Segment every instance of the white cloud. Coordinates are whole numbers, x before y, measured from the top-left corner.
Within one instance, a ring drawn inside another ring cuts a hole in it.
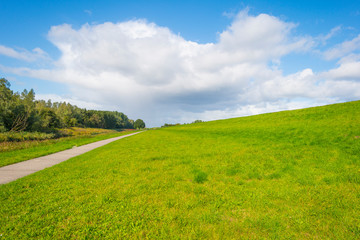
[[[350,62],[345,62],[341,64],[338,68],[332,69],[322,74],[322,77],[326,79],[337,80],[350,80],[359,81],[360,83],[360,61],[352,61]]]
[[[342,27],[341,26],[337,26],[333,28],[332,28],[329,33],[325,35],[321,35],[318,37],[319,41],[323,44],[326,44],[327,41],[333,37],[342,30]]]
[[[170,29],[142,20],[135,20],[117,23],[106,23],[94,25],[85,24],[78,30],[67,24],[52,27],[47,38],[61,51],[61,57],[53,63],[54,69],[13,68],[0,66],[3,71],[25,76],[64,83],[69,86],[72,97],[66,98],[69,102],[83,106],[104,108],[121,111],[135,118],[141,117],[151,126],[161,125],[166,122],[188,122],[198,119],[208,120],[318,105],[360,96],[358,57],[350,54],[357,46],[359,37],[339,45],[325,53],[329,58],[342,57],[338,68],[322,73],[314,73],[312,69],[304,69],[292,74],[284,75],[281,70],[270,66],[274,63],[279,63],[281,58],[290,53],[308,51],[316,45],[313,38],[293,35],[295,24],[282,21],[278,18],[265,14],[251,17],[246,10],[239,13],[228,28],[220,34],[216,43],[201,44],[187,40],[176,34],[172,33]],[[329,38],[337,31],[336,27],[325,39]],[[55,100],[57,96],[50,96]]]
[[[97,109],[99,110],[104,108],[104,106],[102,106],[96,103],[87,101],[84,101],[75,97],[68,96],[68,97],[61,96],[54,94],[36,94],[36,99],[39,100],[46,100],[44,101],[50,100],[53,102],[63,102],[70,103],[82,108],[91,109]]]
[[[292,99],[291,101],[282,99],[272,102],[261,102],[256,104],[240,105],[240,104],[235,106],[226,108],[219,110],[209,110],[202,112],[198,113],[180,112],[176,115],[173,116],[166,119],[165,123],[189,123],[195,120],[200,119],[206,121],[217,119],[222,119],[233,118],[241,116],[247,116],[266,113],[287,110],[291,110],[304,108],[318,106],[338,102],[334,99],[325,99],[317,101],[306,99]]]
[[[12,48],[1,45],[0,46],[0,55],[4,55],[13,58],[30,62],[33,62],[39,59],[47,59],[48,57],[47,55],[42,49],[38,48],[33,49],[32,52],[22,49],[18,51]]]
[[[339,44],[332,48],[328,50],[324,53],[325,58],[329,60],[341,58],[357,50],[360,50],[360,33],[358,36],[353,39],[349,41],[344,41],[343,43]]]
[[[333,87],[340,96],[342,88],[344,90],[342,95],[349,96],[355,96],[359,97],[360,94],[358,89],[360,89],[360,52],[359,54],[360,46],[360,34],[358,36],[349,41],[345,41],[326,51],[325,50],[324,56],[328,59],[338,59],[338,67],[329,70],[319,74],[319,77],[327,80],[327,83],[332,83]]]
[[[92,16],[92,11],[90,10],[86,10],[88,9],[84,10],[84,12],[90,16]]]
[[[257,16],[249,16],[247,11],[243,11],[238,14],[233,23],[227,30],[220,34],[220,39],[219,46],[224,51],[228,51],[234,54],[235,51],[237,56],[242,56],[245,61],[254,60],[267,61],[270,59],[276,59],[292,51],[298,51],[303,50],[311,46],[311,40],[304,38],[297,39],[291,38],[290,32],[296,25],[292,23],[286,23],[273,16],[265,14],[261,14]]]

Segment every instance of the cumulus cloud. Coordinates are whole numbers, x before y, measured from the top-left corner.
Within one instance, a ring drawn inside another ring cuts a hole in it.
[[[53,62],[53,69],[11,68],[0,66],[3,71],[67,84],[73,96],[67,100],[84,107],[88,103],[96,103],[98,108],[123,111],[131,117],[141,117],[151,126],[161,125],[165,122],[178,122],[199,119],[208,120],[303,107],[332,102],[341,100],[344,95],[355,97],[359,96],[359,66],[356,56],[350,56],[351,51],[358,48],[359,37],[334,47],[324,54],[329,58],[341,58],[338,68],[322,73],[314,73],[312,69],[301,69],[297,72],[289,75],[284,75],[281,70],[272,67],[272,63],[278,63],[286,54],[308,51],[315,47],[314,38],[294,35],[293,30],[297,24],[282,21],[276,17],[265,14],[251,16],[246,10],[239,13],[228,28],[221,32],[217,42],[204,44],[200,44],[183,38],[169,29],[143,20],[135,20],[117,23],[108,22],[94,25],[85,24],[79,29],[74,29],[71,25],[65,24],[51,27],[47,38],[61,51],[61,57]],[[335,29],[329,34],[334,34],[339,29]],[[7,55],[16,56],[16,51]],[[5,46],[3,52],[10,51]]]
[[[339,67],[328,71],[328,72],[323,73],[322,75],[325,79],[338,80],[348,80],[359,81],[360,83],[360,62],[358,61],[352,61],[350,62],[346,62],[342,63]]]
[[[257,16],[249,16],[247,10],[239,13],[230,27],[225,31],[221,33],[220,38],[219,47],[223,50],[228,51],[237,56],[242,58],[235,60],[244,60],[267,61],[271,59],[276,59],[290,52],[304,50],[311,46],[309,39],[303,38],[296,39],[291,37],[290,32],[296,25],[292,23],[287,23],[282,21],[275,17],[265,14],[261,14]]]

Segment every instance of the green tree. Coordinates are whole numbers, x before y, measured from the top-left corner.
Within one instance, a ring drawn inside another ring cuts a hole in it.
[[[99,128],[103,128],[104,126],[104,119],[101,113],[98,113],[95,111],[90,112],[92,113],[90,118],[89,119],[89,123],[90,127]]]
[[[202,123],[204,121],[200,120],[195,120],[195,121],[191,123]]]
[[[41,120],[41,126],[43,131],[52,131],[56,128],[58,128],[62,125],[60,125],[60,121],[58,117],[55,113],[51,108],[45,108],[40,112]]]
[[[23,105],[25,110],[23,114],[17,116],[18,119],[23,119],[21,123],[20,121],[20,125],[24,126],[21,128],[17,128],[21,131],[22,130],[31,130],[32,126],[35,122],[37,119],[36,115],[37,115],[35,108],[35,93],[33,89],[32,89],[28,92],[25,88],[24,90],[20,96],[20,100],[21,104],[19,105]]]
[[[137,119],[134,123],[134,128],[139,129],[145,128],[146,125],[145,124],[143,120],[141,119]]]
[[[10,84],[5,78],[1,78],[0,81],[0,132],[2,132],[8,130],[5,123],[8,118],[9,114],[11,114],[11,107],[12,103],[13,93],[10,89]]]
[[[64,102],[56,102],[52,103],[51,100],[35,100],[35,93],[32,88],[29,92],[25,89],[20,95],[18,92],[14,93],[10,88],[10,83],[4,78],[0,78],[0,132],[11,131],[43,131],[47,132],[56,130],[56,128],[73,127],[87,127],[115,129],[116,128],[134,128],[134,121],[130,119],[123,113],[115,111],[102,111],[81,109],[74,105]],[[141,128],[145,127],[145,123],[140,122],[137,128]]]

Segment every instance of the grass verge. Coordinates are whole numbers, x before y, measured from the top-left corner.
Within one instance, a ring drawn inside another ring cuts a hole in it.
[[[123,135],[130,133],[130,130],[118,131],[114,130],[96,129],[91,129],[74,128],[70,129],[64,130],[68,134],[74,135],[69,137],[64,137],[56,139],[51,139],[39,141],[6,142],[0,142],[0,167],[23,161],[57,152],[64,150],[69,149],[75,146],[79,146],[98,141],[106,139]]]

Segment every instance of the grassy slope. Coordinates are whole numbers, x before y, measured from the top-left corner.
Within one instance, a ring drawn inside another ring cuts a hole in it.
[[[48,169],[0,187],[0,233],[6,238],[42,237],[59,239],[68,238],[147,238],[166,239],[173,238],[206,239],[355,239],[360,236],[360,113],[360,101],[308,109],[276,113],[175,127],[147,132],[112,143]]]
[[[95,135],[79,135],[71,137],[65,137],[63,138],[39,141],[13,142],[1,143],[3,145],[12,145],[9,147],[5,146],[1,146],[0,150],[0,167],[23,161],[57,152],[69,149],[75,146],[79,146],[98,141],[115,137],[128,134],[130,131],[126,131],[120,132],[107,130],[102,133]],[[7,148],[16,150],[2,150]]]

